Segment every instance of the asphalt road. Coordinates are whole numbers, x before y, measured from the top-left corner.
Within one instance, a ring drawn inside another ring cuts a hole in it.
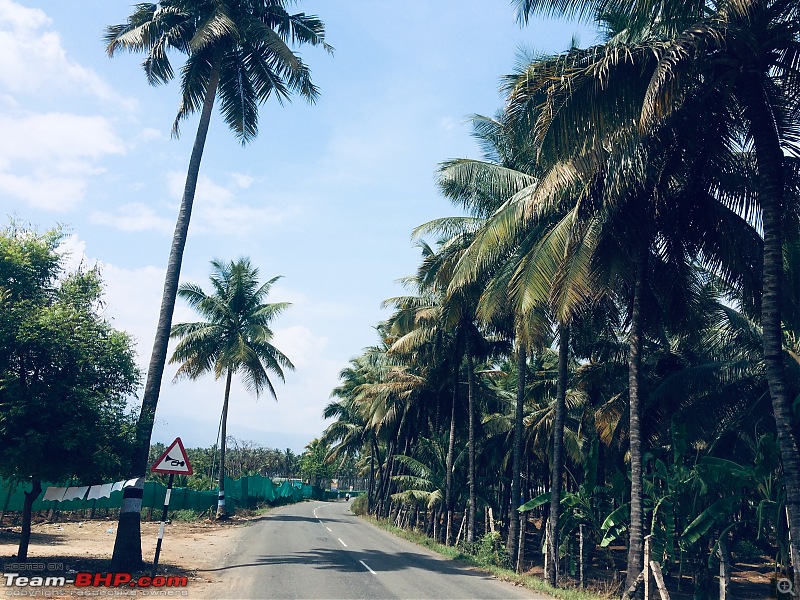
[[[389,534],[359,519],[349,511],[349,502],[305,502],[276,509],[261,521],[247,528],[237,549],[215,573],[223,582],[214,586],[214,598],[267,599],[505,599],[519,598],[544,600],[549,598],[497,580],[490,576],[449,560]]]

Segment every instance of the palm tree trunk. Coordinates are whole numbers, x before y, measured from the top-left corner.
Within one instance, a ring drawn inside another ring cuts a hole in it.
[[[450,422],[448,446],[448,450],[446,460],[446,480],[445,501],[447,513],[445,544],[450,545],[452,538],[452,530],[454,511],[454,501],[452,492],[453,482],[453,468],[455,441],[455,433],[456,429],[455,425],[456,409],[458,394],[460,365],[456,364],[454,376],[454,383]]]
[[[24,499],[22,517],[22,530],[17,552],[16,562],[22,563],[26,562],[31,532],[32,506],[42,491],[41,482],[39,479],[33,479],[32,484],[32,488],[30,492],[24,492]]]
[[[792,400],[789,395],[783,360],[783,343],[781,309],[783,269],[784,159],[770,106],[765,96],[763,86],[749,82],[745,92],[746,114],[750,121],[757,159],[759,201],[761,205],[764,241],[762,303],[762,328],[764,359],[781,455],[786,493],[794,576],[794,589],[800,589],[800,454],[793,432]]]
[[[167,266],[157,329],[150,359],[132,456],[131,473],[139,478],[136,485],[125,488],[112,558],[112,570],[130,572],[139,570],[142,565],[140,518],[144,481],[148,466],[149,447],[164,369],[181,267],[201,161],[219,80],[222,56],[219,51],[215,56],[189,164],[186,181]]]
[[[396,462],[394,459],[394,453],[389,458],[389,463],[387,467],[387,477],[385,481],[385,486],[382,499],[382,509],[381,516],[388,518],[391,512],[391,509],[393,502],[391,498],[392,488],[392,479],[396,473]]]
[[[475,430],[475,382],[473,358],[469,339],[467,337],[466,348],[467,371],[468,383],[468,410],[469,432],[469,472],[468,476],[469,492],[469,501],[467,527],[466,539],[467,543],[472,543],[474,539],[476,512],[476,480],[475,440],[476,435]]]
[[[228,368],[226,380],[226,386],[221,418],[220,437],[220,463],[218,484],[219,494],[216,518],[222,520],[227,518],[225,491],[225,478],[226,474],[225,467],[226,441],[227,418],[228,414],[229,400],[233,370]]]
[[[383,471],[380,483],[377,505],[376,515],[383,518],[388,517],[390,484],[391,478],[393,474],[394,462],[394,457],[396,446],[395,438],[390,441],[388,446],[386,459],[382,471]]]
[[[517,363],[517,391],[514,422],[513,450],[511,488],[509,508],[507,549],[508,549],[512,565],[516,565],[518,545],[517,540],[519,532],[518,528],[519,516],[517,509],[520,497],[520,476],[522,452],[523,430],[523,413],[525,394],[525,379],[527,356],[525,348],[522,342],[521,336],[518,336]]]
[[[374,497],[375,489],[375,461],[378,451],[377,440],[373,435],[371,442],[371,446],[372,448],[370,458],[370,474],[368,494],[368,506],[367,511],[371,516],[375,507],[375,501]]]
[[[643,245],[636,262],[634,293],[631,316],[630,342],[628,362],[629,370],[629,450],[631,466],[631,491],[629,544],[627,562],[626,589],[632,585],[643,568],[644,541],[643,536],[643,511],[641,425],[641,409],[640,386],[641,378],[640,374],[642,341],[642,298],[644,289],[647,247]]]
[[[567,387],[569,343],[569,326],[562,323],[559,327],[559,354],[557,391],[553,422],[553,447],[551,471],[551,497],[549,514],[547,524],[547,549],[548,561],[545,577],[550,586],[555,586],[557,582],[558,552],[559,543],[558,536],[558,523],[560,511],[563,453],[563,435],[565,415],[565,400]]]

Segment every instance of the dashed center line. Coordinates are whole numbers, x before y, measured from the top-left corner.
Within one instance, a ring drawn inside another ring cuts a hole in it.
[[[359,561],[371,574],[376,575],[378,574],[366,564],[363,560],[359,560]]]
[[[326,525],[326,529],[330,532],[332,532],[332,530],[328,527]]]
[[[345,547],[347,547],[347,545],[341,538],[337,538],[340,543]]]

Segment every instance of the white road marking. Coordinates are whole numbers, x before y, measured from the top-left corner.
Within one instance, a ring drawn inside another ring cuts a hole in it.
[[[341,538],[337,538],[340,543],[345,547],[347,547],[347,545]]]
[[[371,574],[376,575],[378,574],[368,566],[363,560],[359,560],[359,561]]]
[[[332,532],[332,530],[328,527],[326,525],[326,529],[330,532]]]

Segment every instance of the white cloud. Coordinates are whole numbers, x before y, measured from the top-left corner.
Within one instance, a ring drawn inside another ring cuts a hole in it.
[[[33,93],[45,91],[50,95],[56,90],[87,94],[103,101],[109,101],[130,111],[137,105],[134,100],[119,95],[94,72],[71,60],[62,46],[59,33],[49,30],[52,23],[43,11],[25,7],[10,0],[0,0],[0,86],[13,93]]]
[[[0,23],[7,25],[16,30],[32,30],[42,27],[50,22],[48,18],[44,12],[38,9],[33,9],[24,7],[9,0],[0,0]]]
[[[456,120],[449,116],[447,117],[442,117],[439,121],[439,127],[447,131],[451,131],[457,128],[459,125]]]
[[[226,188],[215,183],[207,176],[201,174],[198,179],[197,188],[195,194],[195,200],[200,199],[207,202],[217,202],[222,203],[231,201],[233,197],[233,192]],[[177,199],[181,198],[184,190],[186,178],[186,173],[173,171],[168,174],[168,188],[171,195]]]
[[[137,142],[148,142],[154,140],[159,140],[164,138],[162,132],[155,128],[147,127],[140,132],[136,137]]]
[[[174,230],[174,221],[157,215],[149,206],[136,202],[122,205],[118,208],[117,215],[99,211],[94,212],[89,216],[92,223],[108,225],[120,230],[129,232],[150,231],[155,231],[167,234]]]
[[[140,365],[146,366],[156,326],[164,283],[165,269],[153,266],[146,266],[133,269],[127,269],[103,262],[99,268],[105,285],[106,314],[114,320],[114,326],[124,330],[133,335],[137,342]]]
[[[101,117],[88,117],[59,113],[29,114],[12,117],[5,115],[0,116],[0,131],[5,132],[0,138],[0,193],[22,200],[33,206],[61,212],[71,210],[80,203],[83,198],[89,177],[103,171],[95,163],[107,155],[124,153],[125,148],[108,121]]]
[[[312,365],[315,359],[319,358],[328,343],[327,337],[316,337],[311,330],[303,326],[294,326],[283,329],[274,330],[273,345],[282,351],[292,362],[298,370]]]
[[[111,319],[115,328],[128,332],[136,341],[138,362],[142,370],[146,369],[159,312],[165,274],[165,268],[150,266],[127,269],[86,256],[86,242],[80,239],[75,233],[66,237],[57,248],[57,252],[64,257],[63,266],[68,273],[82,266],[90,268],[98,266],[104,285],[104,294],[105,316]],[[193,318],[189,309],[178,305],[175,311],[175,319],[189,320]]]
[[[6,195],[20,199],[35,207],[60,212],[64,212],[72,209],[80,203],[84,195],[86,185],[85,181],[76,178],[54,177],[42,169],[28,174],[23,177],[7,173],[0,172],[0,195]]]
[[[57,253],[62,256],[63,265],[66,271],[70,272],[75,270],[82,265],[93,266],[93,263],[88,265],[88,259],[85,253],[86,243],[73,234],[64,238],[56,250]]]
[[[38,208],[60,212],[70,211],[80,204],[87,192],[89,178],[104,171],[99,162],[110,155],[125,153],[127,147],[117,135],[110,119],[100,116],[73,114],[70,109],[63,110],[70,98],[79,100],[82,108],[88,105],[87,100],[96,100],[114,111],[112,118],[117,118],[121,111],[132,111],[136,103],[119,94],[92,70],[81,65],[67,55],[60,38],[47,14],[40,9],[26,7],[11,0],[0,0],[0,106],[4,108],[0,123],[0,194]],[[142,133],[146,139],[153,134],[146,130]],[[56,108],[47,112],[47,105]]]
[[[56,250],[63,258],[63,265],[67,273],[76,270],[79,266],[99,268],[104,285],[105,316],[112,319],[114,327],[127,332],[133,336],[137,342],[138,362],[143,369],[146,367],[158,317],[166,269],[152,266],[127,269],[86,256],[86,242],[74,234],[66,237]],[[184,307],[176,306],[176,318],[187,319],[191,311]]]
[[[291,302],[292,306],[290,309],[291,313],[299,312],[310,317],[320,317],[342,319],[350,317],[357,313],[351,304],[339,304],[325,300],[312,299],[302,292],[281,286],[282,285],[278,284],[271,288],[271,298],[276,299],[271,301]]]
[[[199,176],[192,213],[192,234],[212,233],[216,235],[243,235],[260,231],[269,226],[283,222],[300,212],[298,207],[277,207],[262,201],[262,207],[254,206],[239,199],[240,195],[254,182],[253,177],[231,172],[227,185],[220,185],[204,174]],[[167,206],[168,213],[161,213],[159,209],[139,202],[127,203],[117,208],[116,212],[95,211],[90,214],[91,223],[107,225],[119,230],[130,232],[153,231],[169,235],[174,229],[177,212],[185,183],[185,173],[175,171],[167,174],[167,192],[176,201]],[[0,140],[0,166],[3,160],[3,148]],[[75,191],[74,196],[80,198],[82,188]],[[115,146],[107,144],[104,148],[110,152]],[[37,204],[44,207],[44,200],[38,200]],[[2,173],[0,173],[0,190],[2,190]],[[254,192],[250,191],[247,196],[252,197]],[[89,170],[87,164],[82,172]],[[67,163],[65,158],[60,163]],[[67,206],[72,207],[75,201]]]
[[[20,107],[20,103],[12,96],[8,94],[0,94],[0,101],[6,109],[17,109]]]
[[[5,133],[0,138],[0,156],[7,161],[16,160],[36,161],[49,160],[61,161],[82,158],[97,159],[109,154],[119,154],[125,151],[124,144],[114,132],[113,128],[107,119],[97,116],[84,116],[62,113],[46,113],[9,116],[5,115],[0,116],[0,129]]]
[[[250,176],[244,174],[238,173],[230,173],[230,176],[236,186],[243,189],[247,189],[251,187],[252,183],[254,182],[254,178]]]
[[[214,182],[207,175],[200,175],[196,189],[193,210],[193,230],[197,232],[211,232],[224,235],[241,235],[259,231],[268,226],[283,222],[298,209],[289,207],[277,208],[271,205],[256,207],[238,200],[235,191],[229,187]],[[185,182],[185,172],[170,172],[168,176],[168,188],[171,196],[176,199],[180,199],[183,193]],[[232,183],[234,187],[241,187],[241,179],[234,177]]]

